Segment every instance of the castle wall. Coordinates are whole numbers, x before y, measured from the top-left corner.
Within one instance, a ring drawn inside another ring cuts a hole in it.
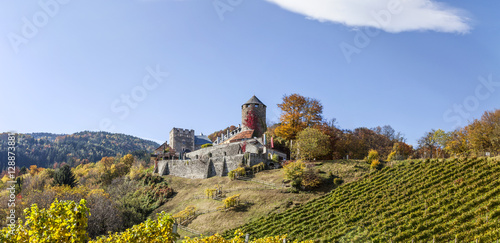
[[[227,176],[228,172],[235,169],[239,167],[242,163],[244,159],[244,155],[240,153],[240,155],[211,158],[207,160],[200,159],[178,160],[164,160],[158,161],[158,168],[156,172],[161,175],[172,175],[186,178],[195,179],[203,179],[215,176]]]
[[[204,156],[207,157],[211,153],[213,158],[214,157],[232,156],[235,155],[242,154],[241,148],[239,143],[232,143],[228,144],[222,144],[220,145],[203,148],[200,149],[186,154],[186,157],[193,159],[200,158]]]
[[[263,152],[263,147],[257,140],[251,140],[246,143],[247,160],[244,159],[245,155],[241,150],[241,145],[244,142],[227,144],[205,148],[186,154],[186,160],[159,160],[155,172],[161,175],[173,175],[186,178],[198,179],[216,176],[227,176],[228,172],[237,168],[241,165],[252,166],[262,162],[267,163],[267,154]]]

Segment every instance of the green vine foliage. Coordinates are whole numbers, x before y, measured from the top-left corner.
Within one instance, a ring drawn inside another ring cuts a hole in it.
[[[434,238],[436,242],[468,242],[495,242],[500,239],[500,166],[500,158],[470,158],[465,159],[431,160],[408,160],[373,171],[357,181],[345,184],[337,188],[328,194],[279,214],[273,214],[245,224],[239,229],[255,237],[270,235],[288,234],[292,238],[299,240],[311,239],[323,242],[391,242],[431,242]],[[294,176],[299,170],[290,170]],[[224,236],[229,236],[234,230],[230,230]],[[340,184],[340,178],[334,184]]]

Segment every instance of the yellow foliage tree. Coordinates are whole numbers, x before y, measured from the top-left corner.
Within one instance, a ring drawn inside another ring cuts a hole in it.
[[[38,169],[37,165],[31,165],[29,170],[29,174],[32,176],[36,175],[39,171],[39,167]]]
[[[124,156],[120,159],[120,162],[125,164],[128,168],[130,168],[134,162],[134,158],[132,154],[128,154]]]
[[[10,179],[7,175],[3,175],[5,176],[0,180],[4,183],[7,183],[5,182],[10,181]]]
[[[104,166],[104,169],[108,170],[112,168],[110,167],[114,164],[115,158],[113,157],[103,157],[100,161],[99,163]]]
[[[306,167],[304,162],[299,160],[300,161],[291,162],[285,165],[284,168],[284,178],[291,181],[291,185],[296,188],[300,186],[302,181],[303,176]]]

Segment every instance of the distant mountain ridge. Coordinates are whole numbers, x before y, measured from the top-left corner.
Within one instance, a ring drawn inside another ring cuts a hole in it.
[[[29,135],[36,139],[44,139],[52,141],[55,141],[56,138],[60,136],[65,136],[69,134],[56,134],[43,132],[39,132],[37,133],[26,133],[26,135]]]
[[[106,156],[115,156],[118,154],[124,154],[131,153],[146,160],[149,159],[149,153],[153,152],[159,145],[158,143],[129,135],[116,133],[84,131],[79,133],[69,134],[36,133],[18,134],[16,146],[16,166],[20,167],[25,166],[36,165],[40,167],[51,167],[56,163],[66,163],[72,166],[84,162],[95,162]],[[7,165],[7,148],[8,137],[7,133],[0,133],[0,159],[1,169],[5,169]]]

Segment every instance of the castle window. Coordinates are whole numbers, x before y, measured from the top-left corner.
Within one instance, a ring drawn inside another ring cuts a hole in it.
[[[257,104],[256,103],[254,107],[257,108],[260,106]]]
[[[224,152],[224,156],[228,155],[226,154],[228,153]]]

